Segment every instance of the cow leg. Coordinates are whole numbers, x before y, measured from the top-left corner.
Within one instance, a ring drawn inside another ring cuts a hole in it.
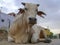
[[[15,39],[15,43],[22,44],[28,43],[29,38],[28,40],[29,37],[27,36],[30,36],[25,34],[19,37],[18,35]]]
[[[31,42],[33,43],[37,43],[39,38],[39,36],[37,32],[33,32],[32,35]]]
[[[8,42],[11,42],[15,40],[10,36],[8,36]]]
[[[23,40],[16,39],[15,42],[15,43],[19,44],[23,44],[30,43],[28,41],[23,39]]]
[[[21,44],[22,43],[21,40],[17,39],[16,38],[15,43],[19,44],[20,43]]]

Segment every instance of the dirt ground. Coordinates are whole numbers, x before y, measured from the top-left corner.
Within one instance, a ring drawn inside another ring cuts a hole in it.
[[[7,35],[8,33],[4,30],[0,30],[0,45],[60,45],[60,39],[50,39],[53,41],[51,43],[47,43],[41,42],[34,44],[17,44],[13,42],[8,42],[7,39]]]
[[[34,44],[18,44],[11,42],[5,41],[7,40],[1,41],[0,40],[0,45],[60,45],[60,39],[52,39],[52,42],[50,43],[45,43],[41,42]]]

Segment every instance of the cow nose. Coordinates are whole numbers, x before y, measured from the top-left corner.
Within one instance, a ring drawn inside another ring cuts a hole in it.
[[[34,18],[29,18],[30,21],[36,21],[38,19]]]
[[[36,18],[29,18],[29,24],[36,24],[37,20]]]
[[[34,18],[35,21],[38,19]]]
[[[32,18],[29,18],[29,20],[32,20]]]

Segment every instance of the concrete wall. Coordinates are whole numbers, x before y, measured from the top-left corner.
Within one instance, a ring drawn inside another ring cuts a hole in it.
[[[14,20],[14,17],[1,12],[0,13],[0,29],[8,29],[10,25]],[[2,21],[3,20],[5,21]]]

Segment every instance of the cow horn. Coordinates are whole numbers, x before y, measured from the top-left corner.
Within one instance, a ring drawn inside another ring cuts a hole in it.
[[[36,5],[39,6],[39,4]]]
[[[25,3],[22,2],[22,3],[25,7]]]

